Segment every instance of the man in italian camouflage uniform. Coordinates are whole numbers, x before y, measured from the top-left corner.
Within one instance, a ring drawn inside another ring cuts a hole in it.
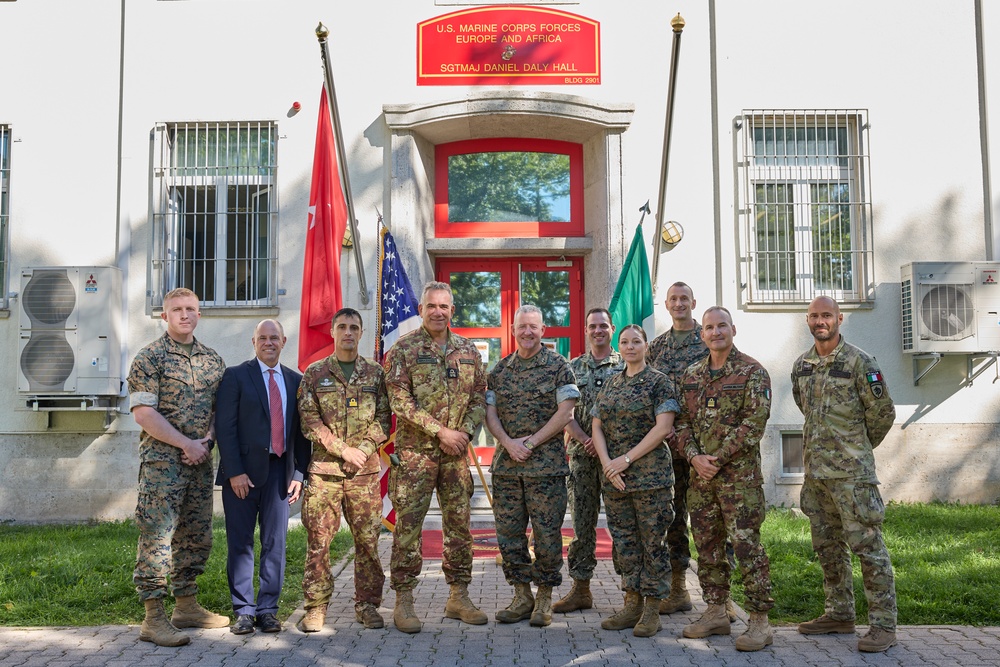
[[[698,576],[708,607],[699,620],[683,628],[684,637],[695,638],[731,634],[730,622],[724,607],[730,593],[731,566],[726,554],[726,537],[732,541],[743,579],[750,619],[748,630],[736,640],[735,647],[742,651],[757,651],[774,642],[767,613],[772,606],[769,560],[760,541],[760,529],[766,512],[759,445],[770,413],[771,393],[769,374],[757,361],[734,348],[735,329],[728,309],[714,305],[703,314],[701,336],[709,351],[708,357],[689,366],[681,376],[681,412],[677,427],[677,445],[693,469],[688,500],[693,535],[698,552]]]
[[[881,530],[885,509],[878,487],[873,449],[880,444],[892,426],[896,412],[884,378],[873,356],[846,342],[839,331],[843,316],[837,303],[827,296],[812,300],[805,318],[816,345],[795,362],[791,377],[794,400],[805,416],[803,431],[805,476],[800,501],[802,510],[810,519],[813,546],[824,572],[825,614],[797,626],[802,634],[855,633],[855,609],[850,552],[859,556],[868,606],[870,629],[858,642],[859,651],[880,653],[896,643],[897,611],[893,570]]]
[[[625,366],[620,354],[612,348],[612,340],[615,330],[609,311],[602,308],[592,308],[586,315],[586,334],[589,351],[569,362],[581,395],[576,404],[573,417],[565,429],[569,457],[568,500],[573,521],[574,535],[568,549],[569,574],[573,581],[572,588],[566,596],[552,604],[552,612],[563,613],[592,608],[593,604],[590,583],[596,564],[596,529],[600,511],[603,473],[591,439],[592,418],[590,412],[598,393],[610,377],[621,372]]]
[[[432,494],[436,491],[442,514],[443,552],[442,570],[451,589],[444,616],[472,624],[485,624],[488,617],[471,602],[468,592],[472,569],[471,498],[474,489],[467,452],[470,440],[483,420],[486,376],[482,358],[472,342],[451,332],[450,322],[455,310],[450,285],[431,281],[424,286],[418,308],[422,321],[421,328],[402,337],[388,352],[385,361],[390,404],[397,418],[395,449],[401,462],[390,471],[389,495],[397,515],[391,558],[391,587],[397,592],[393,617],[396,628],[406,633],[418,633],[422,626],[413,608],[413,591],[422,568],[421,532]]]
[[[140,438],[140,464],[136,521],[140,532],[133,580],[146,610],[140,632],[140,639],[162,646],[181,646],[191,639],[176,628],[217,628],[229,625],[229,618],[205,610],[196,602],[197,578],[204,570],[212,545],[213,472],[210,454],[216,391],[226,368],[221,356],[195,339],[194,332],[200,316],[198,295],[186,288],[178,288],[164,295],[162,318],[167,324],[167,332],[140,350],[133,361],[128,376],[131,413],[142,430]],[[177,600],[170,621],[165,615],[163,600],[168,591],[168,575],[170,590]]]
[[[672,320],[672,327],[650,343],[647,355],[649,364],[669,377],[674,386],[673,390],[678,392],[681,374],[689,365],[707,356],[707,349],[700,337],[701,327],[692,316],[696,304],[691,287],[684,282],[676,282],[668,288],[665,303]],[[671,583],[669,596],[660,602],[660,613],[669,614],[692,609],[690,595],[686,589],[686,571],[689,567],[690,557],[687,498],[690,480],[690,467],[687,461],[675,448],[671,448],[673,455],[672,462],[675,479],[673,489],[673,518],[665,537],[671,568]]]
[[[343,511],[354,540],[355,617],[367,628],[382,628],[385,621],[378,612],[385,579],[378,552],[382,507],[378,474],[380,467],[377,449],[387,439],[391,426],[391,417],[383,370],[379,365],[359,355],[358,348],[363,332],[363,323],[359,311],[345,307],[333,315],[331,332],[335,353],[308,366],[298,390],[298,407],[303,432],[313,445],[301,515],[307,534],[307,549],[303,579],[305,616],[297,624],[302,632],[317,632],[322,629],[333,587],[330,559],[330,543],[340,528]]]
[[[502,448],[498,448],[491,465],[496,532],[506,580],[516,589],[510,606],[496,613],[497,622],[512,623],[528,618],[533,626],[544,627],[551,623],[551,592],[561,581],[562,553],[561,529],[567,503],[566,477],[569,472],[562,432],[573,415],[574,406],[580,394],[568,361],[542,344],[545,327],[540,309],[532,305],[523,305],[516,312],[512,329],[518,350],[499,361],[489,375],[487,397],[487,426]],[[535,561],[530,560],[526,532],[530,519],[535,548]],[[537,596],[532,594],[531,581],[537,584]]]

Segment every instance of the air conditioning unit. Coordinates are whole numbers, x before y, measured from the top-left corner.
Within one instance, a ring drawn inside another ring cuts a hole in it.
[[[122,370],[120,334],[122,275],[118,267],[42,267],[22,269],[19,299],[19,324],[18,389],[27,409],[87,409],[110,402],[97,401],[95,397],[117,397],[121,391]]]
[[[901,267],[902,297],[902,349],[908,353],[976,353],[1000,350],[1000,262],[914,262]]]

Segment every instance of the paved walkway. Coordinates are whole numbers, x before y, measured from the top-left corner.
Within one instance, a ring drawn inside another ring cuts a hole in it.
[[[512,625],[495,624],[492,614],[509,603],[512,593],[495,561],[476,559],[470,595],[491,618],[486,626],[470,626],[442,617],[448,591],[438,561],[426,561],[422,582],[416,591],[416,606],[424,625],[423,632],[410,636],[396,631],[390,622],[395,593],[387,588],[381,610],[388,624],[384,630],[366,630],[354,621],[352,566],[343,562],[324,631],[308,636],[293,628],[303,611],[294,612],[283,632],[236,637],[224,629],[191,631],[191,645],[170,649],[139,641],[136,626],[112,626],[77,628],[0,628],[0,665],[31,667],[141,667],[346,666],[458,666],[668,665],[672,667],[703,665],[750,665],[807,666],[922,665],[957,666],[1000,665],[1000,629],[947,626],[910,626],[899,628],[899,645],[882,654],[859,654],[856,649],[856,637],[843,635],[803,636],[792,627],[777,628],[774,645],[756,654],[738,653],[733,647],[734,638],[746,628],[743,622],[735,623],[732,636],[693,640],[681,638],[681,627],[705,607],[699,595],[694,596],[695,612],[660,617],[665,628],[652,639],[634,638],[630,632],[603,632],[599,623],[617,609],[622,599],[610,561],[599,561],[593,585],[595,610],[554,616],[550,628],[532,628],[526,621]],[[382,536],[382,562],[388,565],[389,536]],[[688,588],[697,591],[695,574],[688,571]],[[568,591],[568,580],[557,593]]]

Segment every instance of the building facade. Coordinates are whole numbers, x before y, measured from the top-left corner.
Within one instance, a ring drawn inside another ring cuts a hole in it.
[[[374,350],[379,213],[394,237],[415,290],[427,279],[445,279],[457,290],[455,329],[477,340],[490,363],[514,348],[508,329],[519,303],[536,302],[544,309],[552,345],[569,356],[582,352],[585,309],[609,303],[644,202],[652,202],[642,233],[651,244],[657,217],[681,222],[684,239],[658,260],[656,335],[670,325],[663,301],[668,284],[682,279],[693,287],[700,311],[715,303],[733,310],[738,347],[764,363],[773,379],[773,412],[762,448],[768,502],[795,506],[801,481],[801,417],[791,399],[791,362],[812,343],[803,317],[809,299],[827,293],[844,303],[844,336],[877,357],[897,406],[897,423],[876,454],[885,497],[896,500],[994,502],[1000,498],[996,356],[1000,315],[988,286],[1000,244],[990,166],[999,164],[1000,101],[1000,10],[980,0],[870,3],[848,0],[835,8],[783,0],[730,0],[527,2],[517,26],[492,25],[489,4],[444,0],[397,0],[346,4],[315,0],[132,0],[128,2],[0,1],[0,307],[0,520],[40,521],[126,518],[134,510],[138,436],[123,391],[94,400],[87,373],[121,382],[136,351],[163,331],[158,309],[166,290],[189,286],[202,296],[203,316],[196,335],[232,364],[249,357],[252,328],[264,316],[282,320],[289,338],[285,363],[294,363],[317,114],[323,75],[315,26],[326,24],[359,235],[341,256],[344,302],[365,315],[364,355]],[[59,285],[78,296],[99,292],[108,304],[53,349],[24,286],[42,267],[82,267]],[[599,71],[569,70],[556,79],[475,82],[474,62],[528,63],[535,38],[557,55],[591,30]],[[81,389],[57,400],[32,379],[32,359],[70,349]],[[669,22],[678,12],[684,17],[666,195],[658,193],[673,31]],[[419,29],[423,23],[470,47],[471,59],[429,73]],[[367,294],[362,294],[355,255],[363,262]]]

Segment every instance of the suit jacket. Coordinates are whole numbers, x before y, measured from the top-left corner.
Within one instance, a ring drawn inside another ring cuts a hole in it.
[[[268,478],[271,427],[268,394],[258,360],[254,358],[243,363],[227,368],[218,389],[216,401],[215,434],[221,457],[216,483],[220,485],[227,483],[230,478],[246,473],[255,487],[261,487]],[[302,375],[282,364],[281,368],[286,390],[285,423],[285,443],[286,485],[292,481],[295,470],[305,475],[311,455],[311,442],[302,434],[297,407],[297,392]]]

